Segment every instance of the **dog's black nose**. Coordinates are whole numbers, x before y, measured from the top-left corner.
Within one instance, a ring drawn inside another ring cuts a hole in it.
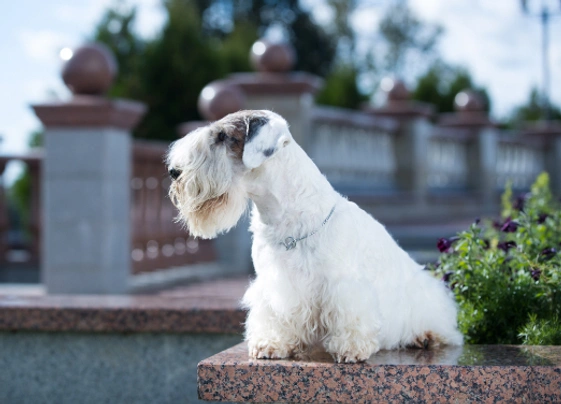
[[[172,179],[175,180],[181,175],[181,170],[178,170],[173,168],[169,170],[169,174]]]

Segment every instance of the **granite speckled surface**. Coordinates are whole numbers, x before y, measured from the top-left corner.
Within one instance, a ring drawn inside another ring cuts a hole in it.
[[[244,311],[239,308],[239,302],[249,282],[248,278],[218,280],[170,289],[158,293],[147,295],[43,295],[18,294],[17,291],[0,289],[0,330],[9,331],[48,331],[52,332],[67,331],[90,332],[175,332],[239,333],[243,332]]]
[[[359,403],[366,402],[416,402],[469,403],[474,402],[561,403],[561,346],[553,347],[480,346],[448,347],[430,350],[407,350],[379,352],[363,364],[343,365],[335,364],[327,354],[318,353],[305,361],[281,360],[252,360],[248,358],[246,344],[242,343],[200,362],[198,366],[199,397],[211,401],[269,402]]]

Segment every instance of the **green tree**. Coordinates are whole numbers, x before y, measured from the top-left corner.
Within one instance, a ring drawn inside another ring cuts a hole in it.
[[[336,43],[333,35],[329,34],[324,28],[314,22],[310,14],[301,7],[300,0],[282,0],[278,1],[260,0],[235,1],[231,0],[197,0],[204,32],[214,37],[225,38],[240,26],[251,26],[259,36],[263,36],[271,26],[281,26],[286,33],[287,39],[293,46],[296,54],[296,64],[295,69],[312,73],[324,77],[330,72],[335,56]]]
[[[92,39],[105,43],[115,53],[119,66],[119,71],[109,95],[138,100],[148,105],[148,112],[134,132],[135,137],[150,139],[171,140],[176,138],[176,128],[179,123],[200,118],[197,108],[197,99],[203,87],[213,80],[220,79],[232,72],[249,71],[249,51],[255,41],[274,20],[279,16],[295,46],[297,55],[296,68],[325,76],[330,70],[334,49],[332,38],[311,20],[310,15],[300,8],[296,0],[273,2],[260,0],[241,2],[222,0],[165,0],[164,4],[168,17],[160,34],[154,39],[144,40],[137,35],[134,29],[136,14],[135,9],[120,1],[108,9],[95,29]]]
[[[523,105],[516,108],[508,120],[511,126],[518,126],[524,122],[533,121],[544,119],[544,110],[539,91],[535,88],[533,88],[530,93],[528,101]],[[550,105],[549,113],[550,115],[550,119],[557,120],[561,120],[561,110],[554,105]]]
[[[297,58],[295,70],[304,71],[324,77],[330,73],[334,65],[335,60],[336,46],[335,39],[323,29],[312,21],[311,16],[305,11],[299,9],[295,11],[294,18],[289,27],[289,35],[290,43],[294,46]]]
[[[336,69],[326,78],[325,85],[317,96],[316,101],[320,104],[349,108],[354,109],[358,109],[362,103],[368,100],[368,97],[360,92],[356,85],[358,72],[353,66],[348,65],[341,66]]]
[[[384,15],[380,23],[379,30],[382,38],[387,46],[384,63],[383,62],[384,70],[400,77],[405,74],[405,66],[410,65],[419,66],[421,62],[430,63],[431,57],[435,56],[435,47],[443,31],[440,26],[429,24],[420,20],[412,11],[408,5],[407,0],[394,0]]]
[[[357,36],[352,26],[351,19],[352,14],[357,10],[358,0],[327,0],[327,4],[332,8],[334,18],[332,26],[330,28],[336,38],[338,38],[338,44],[339,58],[348,61],[356,61],[358,55],[356,53],[356,46]]]
[[[99,23],[96,25],[92,39],[97,42],[102,42],[114,53],[118,66],[118,73],[108,95],[113,96],[133,98],[139,98],[143,94],[141,78],[139,74],[139,70],[142,64],[142,59],[146,44],[134,31],[134,24],[136,16],[136,8],[126,6],[122,1],[118,1],[110,8],[106,10]]]
[[[165,5],[168,16],[168,20],[160,36],[147,44],[140,73],[143,84],[143,93],[141,100],[147,103],[149,107],[148,111],[141,123],[135,131],[137,137],[154,139],[171,140],[176,138],[176,128],[179,123],[200,118],[197,109],[197,99],[203,87],[210,82],[225,75],[227,71],[220,54],[220,43],[218,39],[205,37],[201,34],[201,24],[198,11],[193,3],[180,0],[168,0]]]
[[[464,68],[449,65],[441,61],[438,61],[431,66],[427,72],[418,79],[416,86],[412,94],[413,99],[433,104],[436,108],[437,112],[441,113],[454,111],[454,100],[456,96],[460,91],[468,89],[474,90],[480,94],[484,101],[486,110],[489,111],[490,107],[490,99],[487,92],[484,88],[476,86],[468,70]]]

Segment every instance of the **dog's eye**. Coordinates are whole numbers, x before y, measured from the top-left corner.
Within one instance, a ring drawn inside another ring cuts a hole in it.
[[[218,135],[217,137],[218,141],[223,142],[226,138],[227,136],[225,132],[223,131],[221,131]]]

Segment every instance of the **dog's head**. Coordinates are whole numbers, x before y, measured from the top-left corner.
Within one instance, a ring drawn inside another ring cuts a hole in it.
[[[211,238],[232,228],[238,221],[247,207],[248,197],[242,181],[243,176],[264,164],[292,140],[286,121],[279,115],[269,111],[242,111],[232,114],[207,126],[194,131],[172,144],[167,157],[167,165],[172,181],[169,194],[172,201],[179,210],[179,220],[185,224],[194,237]]]

